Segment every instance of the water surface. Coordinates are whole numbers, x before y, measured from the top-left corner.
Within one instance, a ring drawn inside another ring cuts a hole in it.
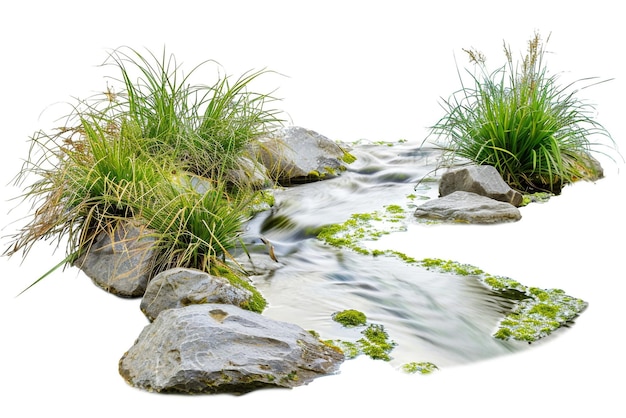
[[[355,144],[349,151],[358,159],[337,178],[280,189],[275,192],[275,204],[272,209],[259,214],[248,224],[245,236],[253,261],[243,263],[257,274],[253,276],[254,284],[269,302],[265,314],[270,317],[298,324],[303,328],[317,331],[323,339],[357,340],[361,329],[347,329],[331,320],[332,313],[348,309],[356,309],[365,313],[369,322],[383,325],[391,338],[397,345],[391,353],[393,364],[428,361],[440,367],[476,361],[513,352],[528,347],[527,343],[498,340],[492,336],[500,319],[512,308],[514,302],[483,285],[476,277],[466,277],[432,271],[405,263],[396,257],[363,255],[350,250],[331,246],[315,237],[320,228],[329,224],[345,222],[352,214],[383,211],[386,205],[399,205],[406,209],[408,222],[418,222],[411,217],[413,208],[425,200],[437,197],[436,165],[438,154],[436,150],[409,143],[385,144],[363,144]],[[260,240],[261,235],[272,243],[278,262],[272,262]]]

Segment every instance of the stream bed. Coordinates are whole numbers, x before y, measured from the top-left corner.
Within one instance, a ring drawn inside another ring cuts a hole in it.
[[[396,367],[411,362],[431,362],[439,368],[473,362],[530,348],[529,343],[493,338],[498,322],[515,306],[515,301],[491,289],[474,276],[463,276],[431,270],[404,262],[400,257],[374,256],[330,245],[317,237],[321,227],[344,222],[354,214],[383,211],[388,204],[403,207],[405,219],[392,225],[396,230],[409,222],[418,222],[411,213],[422,201],[438,197],[438,184],[435,169],[439,151],[414,144],[400,142],[396,143],[356,143],[348,151],[357,158],[345,171],[335,178],[277,189],[274,193],[275,203],[271,209],[259,213],[247,224],[244,236],[249,256],[240,255],[238,259],[252,275],[253,283],[269,302],[264,314],[275,319],[294,323],[308,330],[315,330],[323,340],[358,340],[362,328],[346,328],[332,320],[333,313],[353,308],[366,314],[368,323],[382,325],[396,345],[391,353],[390,363]],[[262,238],[271,243],[277,262],[271,259]]]

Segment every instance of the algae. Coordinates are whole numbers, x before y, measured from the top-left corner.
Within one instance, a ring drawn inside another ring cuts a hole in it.
[[[324,343],[339,348],[347,359],[351,359],[363,354],[375,360],[391,361],[390,353],[397,344],[390,339],[383,325],[371,323],[367,324],[367,319],[365,314],[356,310],[350,309],[334,313],[331,318],[346,328],[363,328],[360,332],[361,337],[356,336],[354,341],[340,340],[329,340]]]
[[[365,325],[367,321],[366,315],[359,311],[352,309],[337,312],[332,315],[332,319],[346,327],[353,327],[363,325]]]
[[[411,374],[419,373],[420,374],[429,374],[438,369],[436,365],[430,362],[411,362],[402,365],[401,369],[406,373]]]

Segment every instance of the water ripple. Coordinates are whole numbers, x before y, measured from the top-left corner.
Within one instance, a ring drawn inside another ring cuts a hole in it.
[[[329,246],[316,239],[316,231],[328,224],[345,222],[354,213],[370,213],[390,204],[408,205],[408,196],[417,194],[426,199],[436,196],[436,181],[422,181],[415,191],[414,186],[432,173],[437,155],[435,151],[408,144],[386,146],[365,144],[355,146],[350,152],[358,158],[346,171],[336,178],[277,190],[275,194],[275,207],[251,220],[245,234],[253,241],[255,236],[264,236],[272,243],[279,262],[265,267],[253,280],[269,302],[265,314],[271,317],[296,323],[305,328],[315,330],[325,339],[348,339],[352,330],[347,330],[331,320],[332,313],[346,309],[358,309],[366,314],[370,323],[382,324],[397,345],[392,353],[394,363],[401,364],[412,361],[429,361],[441,367],[475,361],[520,350],[528,345],[495,339],[492,335],[498,322],[514,305],[509,296],[487,289],[477,278],[462,277],[425,270],[392,257],[375,257]],[[255,260],[262,258],[263,245],[251,246],[259,251]]]

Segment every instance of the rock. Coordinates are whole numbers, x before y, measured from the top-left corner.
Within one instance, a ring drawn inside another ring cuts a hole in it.
[[[594,156],[589,153],[581,153],[580,156],[583,166],[579,166],[577,167],[581,172],[585,180],[592,181],[596,181],[600,179],[604,178],[604,172],[603,168],[601,164]]]
[[[468,166],[449,170],[442,175],[439,184],[439,196],[442,197],[456,191],[463,191],[470,192],[493,199],[509,203],[517,207],[521,205],[523,198],[521,193],[511,188],[502,178],[498,171],[493,166],[485,165],[472,165]]]
[[[334,177],[346,168],[346,161],[350,161],[352,157],[337,144],[319,133],[299,127],[291,126],[280,130],[266,138],[259,139],[253,152],[258,160],[266,167],[269,177],[273,179],[280,184],[285,185],[314,181],[326,178]]]
[[[456,191],[452,193],[440,198],[425,202],[416,209],[414,215],[419,218],[423,218],[451,222],[463,222],[475,224],[489,224],[514,221],[521,219],[521,214],[518,208],[509,203],[499,201],[470,192],[460,191]]]
[[[186,193],[193,192],[202,195],[214,189],[211,183],[210,179],[188,172],[182,171],[172,176],[172,183],[180,193]]]
[[[140,308],[150,321],[154,320],[162,310],[182,307],[194,304],[213,303],[231,304],[242,307],[251,299],[252,293],[247,290],[233,286],[227,279],[211,275],[200,270],[185,268],[174,268],[160,273],[153,277],[148,284],[146,291],[141,301]]]
[[[96,285],[113,294],[123,297],[139,297],[143,295],[152,272],[155,240],[147,228],[131,219],[119,221],[109,230],[99,232],[94,238],[87,251],[74,262]]]
[[[236,185],[247,185],[254,189],[260,189],[266,187],[271,184],[270,176],[268,175],[267,168],[253,157],[245,155],[238,157],[235,167],[227,172],[226,177],[229,182]],[[252,152],[254,152],[255,147],[251,146]],[[250,153],[251,151],[246,151]]]
[[[226,393],[243,394],[259,388],[274,387],[290,388],[307,384],[317,377],[337,372],[344,359],[343,353],[327,345],[297,325],[273,320],[262,315],[227,304],[201,304],[162,311],[154,321],[145,327],[134,344],[119,361],[119,373],[131,385],[148,391],[192,393]]]

